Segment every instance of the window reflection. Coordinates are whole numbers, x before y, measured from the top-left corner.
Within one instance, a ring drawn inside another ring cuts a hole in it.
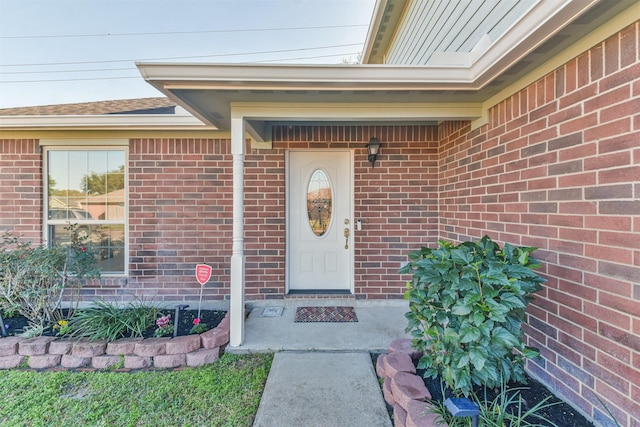
[[[125,216],[125,173],[124,152],[103,150],[89,151],[77,150],[79,151],[49,151],[48,197],[50,213],[49,219],[63,219],[58,217],[62,215],[59,210],[68,210],[68,219],[78,219],[80,214],[77,210],[89,212],[89,219],[124,220]]]
[[[96,253],[98,264],[102,273],[120,273],[124,271],[125,253],[124,225],[98,225],[78,224],[77,228],[78,236],[85,240],[86,245],[90,247],[92,251]],[[72,235],[67,224],[61,225],[49,225],[48,231],[49,241],[52,244],[60,244],[64,245],[70,243]]]
[[[53,149],[47,151],[47,240],[52,244],[67,244],[70,239],[70,231],[65,229],[69,223],[76,224],[80,237],[86,237],[86,242],[97,254],[102,273],[125,273],[125,229],[126,211],[125,188],[126,174],[125,149],[99,149],[93,150]]]
[[[307,212],[311,229],[316,236],[321,236],[325,234],[329,227],[331,221],[332,211],[332,193],[327,175],[324,171],[318,169],[312,175],[308,186],[307,195]]]

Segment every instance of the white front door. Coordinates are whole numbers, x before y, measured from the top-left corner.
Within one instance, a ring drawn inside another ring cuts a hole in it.
[[[353,268],[352,165],[352,151],[324,151],[288,151],[287,259],[287,275],[289,291],[353,291]]]

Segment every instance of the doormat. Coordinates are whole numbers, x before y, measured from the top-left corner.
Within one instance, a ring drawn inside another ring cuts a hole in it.
[[[338,306],[310,306],[308,307],[299,307],[297,308],[294,322],[358,322],[354,307]]]

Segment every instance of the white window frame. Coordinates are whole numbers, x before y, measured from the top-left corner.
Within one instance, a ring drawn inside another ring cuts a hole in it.
[[[124,152],[124,164],[125,168],[124,177],[124,188],[125,192],[124,201],[124,220],[87,220],[85,223],[89,225],[123,225],[124,229],[124,270],[121,272],[108,272],[100,274],[103,277],[127,277],[129,273],[129,180],[129,153],[128,140],[126,145],[121,141],[110,140],[101,142],[111,143],[108,145],[99,145],[99,142],[94,140],[87,140],[86,145],[78,142],[80,141],[60,141],[44,140],[39,143],[43,148],[43,214],[42,218],[43,230],[43,238],[45,242],[49,243],[49,229],[50,221],[48,217],[49,205],[48,183],[49,169],[49,152],[54,151],[120,151]],[[53,220],[52,225],[59,225],[61,220]]]

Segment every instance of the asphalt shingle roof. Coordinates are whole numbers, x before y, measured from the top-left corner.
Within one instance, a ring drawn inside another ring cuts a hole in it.
[[[168,98],[164,97],[155,97],[153,98],[143,98],[92,102],[54,105],[10,108],[0,109],[0,116],[19,116],[64,115],[97,115],[120,114],[173,114],[177,104]]]

